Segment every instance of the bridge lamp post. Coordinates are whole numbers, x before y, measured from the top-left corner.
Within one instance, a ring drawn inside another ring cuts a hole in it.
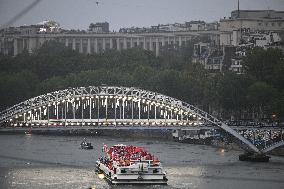
[[[183,120],[183,116],[184,112],[185,111],[181,110],[180,109],[181,121],[184,122]]]
[[[166,125],[167,124],[167,120],[168,112],[165,107],[163,114],[164,118],[164,123],[162,123]]]
[[[108,109],[108,96],[105,96],[105,103],[106,109],[105,107],[106,115],[105,114],[106,118],[105,117],[106,121],[106,125],[107,123],[107,121],[108,117],[107,119],[108,111],[107,113]]]
[[[91,109],[95,107],[94,104],[94,102],[95,104],[94,99],[96,97],[92,96],[90,98],[90,119],[94,126],[94,124],[92,120],[92,110]]]
[[[148,113],[147,117],[148,121],[148,125],[150,126],[150,122],[149,117],[150,117],[149,112],[149,108],[150,110],[149,103],[150,105],[149,101],[146,102],[147,106],[147,115]]]
[[[26,121],[26,113],[23,114],[23,120],[25,124]]]
[[[117,98],[119,97],[115,96],[114,97],[114,120],[115,120],[114,124],[116,127],[116,117],[117,111],[116,113],[117,103]]]
[[[124,121],[125,117],[125,100],[128,98],[124,97],[122,99],[122,118]]]
[[[138,118],[140,121],[141,115],[141,100],[139,99],[137,99],[138,109]]]
[[[91,112],[92,102],[92,98],[87,97],[89,105],[89,117],[91,123]]]
[[[13,119],[9,119],[11,126],[13,126],[13,122],[12,124]],[[17,127],[17,124],[15,124],[14,123],[14,128],[15,126],[16,125]]]
[[[131,107],[132,113],[131,111],[132,121],[132,126],[134,126],[134,117],[133,119],[134,115],[134,110],[133,112],[134,104],[133,99],[134,98],[130,97],[131,103]]]
[[[76,103],[74,99],[72,102],[72,108],[73,120],[75,120],[75,109]]]
[[[49,109],[51,105],[52,104],[48,103],[47,108],[47,127],[49,124]]]
[[[97,99],[97,117],[98,121],[97,124],[99,127],[99,108],[100,100],[99,96],[94,97]]]
[[[150,104],[152,105],[153,103],[154,106],[154,118],[156,121],[157,118],[157,114],[156,116],[157,112],[156,107],[157,109],[157,107],[155,103],[154,103],[154,102]]]
[[[55,112],[56,116],[57,121],[59,118],[59,114],[58,107],[59,103],[56,103],[56,114]]]
[[[66,116],[67,112],[67,104],[68,102],[64,100],[64,120],[65,118],[64,125],[66,128],[67,124],[66,126],[66,121],[67,117],[66,119],[67,115]]]
[[[119,107],[119,118],[121,121],[121,114],[122,116],[121,111],[121,101],[122,97],[119,97],[117,103]]]
[[[31,120],[30,116],[27,116],[27,121],[30,121]]]
[[[174,113],[176,116],[175,118],[177,122],[178,120],[178,110],[176,109],[174,109]]]
[[[84,101],[85,97],[82,97],[81,100],[81,114],[82,118],[81,122],[82,128],[84,124],[84,105],[85,107]]]
[[[112,101],[113,98],[115,102],[115,97],[111,95],[110,97],[109,95],[110,102],[112,105],[113,108],[113,105],[111,101]],[[114,124],[112,123],[111,123],[109,124]],[[114,106],[114,108],[115,108],[115,107]]]

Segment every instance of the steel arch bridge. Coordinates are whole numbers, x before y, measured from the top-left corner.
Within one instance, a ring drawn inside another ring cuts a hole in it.
[[[252,142],[227,125],[211,115],[187,103],[171,97],[158,93],[137,88],[131,87],[101,86],[90,86],[88,87],[70,88],[49,93],[35,97],[15,105],[1,112],[0,113],[0,124],[7,126],[46,126],[59,125],[66,126],[79,125],[83,126],[102,125],[153,125],[168,126],[173,125],[182,127],[191,126],[196,126],[204,122],[208,122],[226,131],[234,136],[249,147],[253,152],[262,153]],[[269,146],[271,147],[263,152],[268,152],[268,150],[274,149],[274,146]],[[278,143],[274,145],[278,147]]]

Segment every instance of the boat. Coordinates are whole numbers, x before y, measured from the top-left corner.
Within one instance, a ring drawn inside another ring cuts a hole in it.
[[[30,127],[26,132],[25,130],[25,134],[29,136],[30,135],[32,134],[32,129]]]
[[[163,169],[160,161],[156,157],[140,147],[119,144],[108,148],[105,144],[103,150],[105,152],[105,156],[98,159],[96,163],[96,170],[100,178],[104,177],[110,184],[167,184],[168,178],[167,180],[166,174]]]
[[[265,154],[249,152],[246,152],[246,153],[239,155],[239,160],[242,161],[258,162],[269,162],[270,156],[265,155]]]
[[[89,142],[85,142],[87,141],[83,140],[80,145],[82,149],[93,149],[93,147],[91,143]]]
[[[177,129],[173,130],[172,134],[174,141],[182,143],[199,144],[204,144],[208,145],[212,144],[215,134],[214,134],[212,129],[194,128],[188,129],[188,128],[186,129]]]

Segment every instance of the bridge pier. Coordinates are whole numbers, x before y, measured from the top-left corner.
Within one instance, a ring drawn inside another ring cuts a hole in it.
[[[269,162],[270,156],[267,155],[263,153],[249,152],[245,152],[244,154],[240,154],[239,156],[239,160],[242,161],[258,162]]]

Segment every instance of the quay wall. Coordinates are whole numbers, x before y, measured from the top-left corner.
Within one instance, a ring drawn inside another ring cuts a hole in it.
[[[93,128],[87,128],[77,127],[69,128],[63,127],[65,128],[33,128],[31,131],[32,134],[45,135],[51,135],[74,136],[102,136],[117,137],[140,138],[147,138],[168,139],[172,139],[172,129],[164,128],[151,128],[147,127],[143,128],[118,128],[114,127],[108,128],[99,127]],[[29,130],[26,128],[7,128],[3,129],[0,129],[0,134],[24,134]]]

